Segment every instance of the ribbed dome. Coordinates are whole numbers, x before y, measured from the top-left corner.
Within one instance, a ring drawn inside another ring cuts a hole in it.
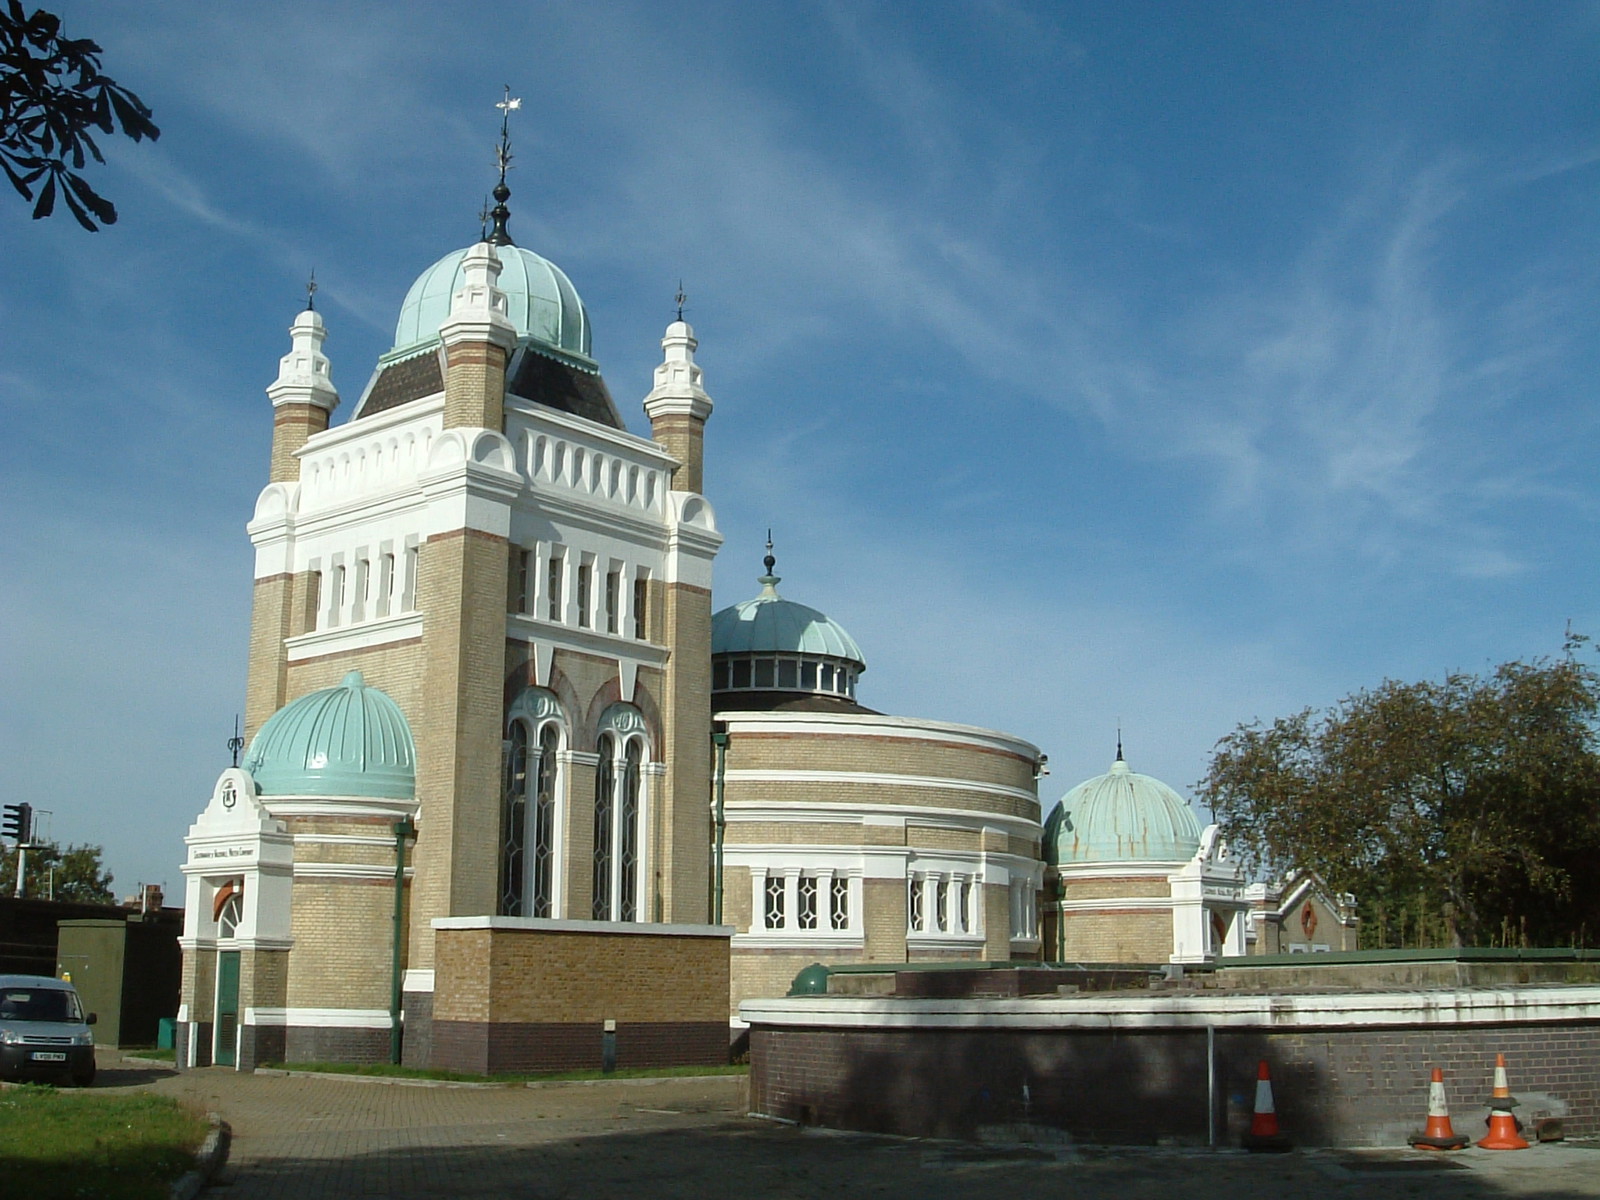
[[[1132,772],[1120,755],[1106,774],[1081,783],[1066,794],[1045,824],[1043,849],[1047,862],[1055,866],[1079,863],[1151,861],[1185,863],[1198,851],[1201,830],[1194,810],[1175,791],[1157,779]]]
[[[865,671],[865,660],[857,644],[844,628],[816,609],[781,598],[776,590],[777,577],[762,576],[763,591],[757,597],[717,612],[712,619],[712,655],[775,652],[822,656],[848,660]]]
[[[588,359],[591,353],[591,332],[586,310],[573,285],[561,269],[534,252],[517,246],[496,246],[496,252],[503,266],[497,285],[507,296],[508,314],[521,337]],[[453,295],[463,286],[462,263],[469,249],[463,248],[445,256],[422,273],[411,286],[403,303],[396,329],[394,347],[395,351],[437,339],[439,326],[448,318]]]
[[[283,707],[264,724],[252,742],[243,765],[250,772],[263,796],[340,796],[408,800],[415,798],[415,748],[408,724],[398,705],[383,691],[365,686],[360,671],[351,671],[339,686],[305,695]]]

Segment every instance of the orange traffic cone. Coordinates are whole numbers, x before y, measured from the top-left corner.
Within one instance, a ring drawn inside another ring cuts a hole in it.
[[[1253,1152],[1282,1152],[1291,1149],[1291,1141],[1281,1132],[1275,1111],[1268,1062],[1263,1058],[1259,1063],[1253,1116],[1250,1130],[1242,1139],[1243,1148]]]
[[[1529,1143],[1519,1136],[1520,1123],[1511,1110],[1519,1103],[1509,1092],[1504,1055],[1497,1054],[1493,1092],[1489,1102],[1488,1135],[1476,1144],[1481,1148],[1495,1150],[1514,1150],[1528,1148]]]
[[[1442,1069],[1434,1067],[1429,1088],[1428,1114],[1424,1132],[1410,1137],[1409,1142],[1414,1148],[1440,1150],[1451,1150],[1464,1148],[1470,1140],[1465,1134],[1455,1134],[1451,1122],[1443,1082]]]

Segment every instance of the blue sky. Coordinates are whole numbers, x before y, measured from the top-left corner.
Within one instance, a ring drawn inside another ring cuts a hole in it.
[[[680,276],[716,409],[707,435],[707,487],[727,540],[716,574],[719,606],[752,596],[766,528],[773,526],[784,592],[841,620],[868,654],[862,701],[884,711],[998,727],[1034,740],[1052,757],[1045,804],[1109,763],[1120,718],[1131,764],[1187,792],[1235,724],[1329,703],[1356,688],[1557,652],[1565,624],[1600,635],[1600,405],[1600,6],[1591,4],[1051,4],[1022,2],[422,5],[60,2],[68,33],[101,41],[107,70],[151,103],[164,135],[154,146],[111,141],[94,182],[119,205],[121,223],[95,236],[0,198],[0,794],[50,810],[56,838],[103,843],[120,893],[142,879],[180,888],[181,836],[209,793],[242,699],[252,555],[243,528],[265,476],[272,415],[265,395],[313,266],[347,416],[417,273],[476,236],[504,83],[525,100],[514,124],[513,236],[564,266],[590,308],[596,356],[633,429]]]

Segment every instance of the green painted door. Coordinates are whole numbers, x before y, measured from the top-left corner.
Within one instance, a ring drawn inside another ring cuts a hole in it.
[[[236,1035],[238,1016],[240,961],[240,951],[221,951],[218,956],[218,964],[213,1062],[217,1065],[236,1066]]]

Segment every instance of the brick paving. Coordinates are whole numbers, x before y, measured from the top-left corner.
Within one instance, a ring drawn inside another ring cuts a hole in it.
[[[1500,1154],[1475,1149],[1447,1157],[1422,1157],[1412,1152],[1313,1152],[1271,1156],[1167,1150],[976,1146],[795,1129],[744,1117],[744,1079],[615,1081],[589,1085],[489,1088],[417,1087],[352,1080],[242,1074],[216,1068],[179,1074],[132,1066],[103,1051],[100,1086],[140,1088],[181,1098],[226,1117],[236,1133],[230,1167],[208,1195],[215,1200],[331,1200],[336,1197],[514,1197],[547,1200],[648,1196],[651,1200],[845,1200],[923,1195],[956,1200],[992,1200],[995,1195],[1146,1200],[1259,1200],[1383,1196],[1485,1200],[1501,1197],[1600,1200],[1600,1143],[1571,1143]]]

